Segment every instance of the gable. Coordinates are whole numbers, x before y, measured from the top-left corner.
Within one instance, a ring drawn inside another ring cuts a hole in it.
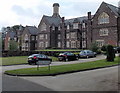
[[[120,16],[118,12],[118,7],[112,5],[104,2],[102,2],[102,3],[93,17],[93,19],[97,16],[101,14],[103,12],[105,12],[109,15],[110,14],[114,16],[118,16],[116,17]]]

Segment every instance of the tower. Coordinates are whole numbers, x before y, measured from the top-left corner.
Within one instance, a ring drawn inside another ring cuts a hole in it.
[[[54,3],[53,6],[53,17],[58,17],[59,15],[59,4],[58,3]]]

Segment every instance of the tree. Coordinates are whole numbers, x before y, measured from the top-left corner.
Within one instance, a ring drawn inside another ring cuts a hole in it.
[[[107,61],[114,61],[115,56],[115,52],[112,45],[108,45],[107,48]]]
[[[10,40],[9,43],[9,50],[10,50],[14,51],[18,49],[18,43],[13,40]]]

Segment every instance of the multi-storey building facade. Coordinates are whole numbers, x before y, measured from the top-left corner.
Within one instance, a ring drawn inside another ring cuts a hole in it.
[[[112,5],[104,2],[102,2],[102,3],[95,14],[92,18],[88,20],[88,24],[89,26],[88,31],[88,35],[87,39],[88,37],[87,41],[88,41],[87,45],[90,47],[89,45],[94,42],[97,42],[98,46],[101,47],[104,45],[108,45],[109,44],[115,46],[120,46],[120,6],[118,7]]]
[[[68,19],[67,20],[59,15],[59,5],[58,3],[54,3],[53,6],[53,14],[52,16],[48,16],[44,15],[43,16],[37,28],[33,26],[26,26],[24,30],[19,29],[20,34],[18,33],[10,32],[6,35],[5,42],[5,49],[8,50],[9,42],[9,37],[11,37],[11,39],[17,37],[17,42],[21,42],[20,45],[22,51],[36,50],[48,48],[64,48],[73,49],[71,48],[77,49],[81,49],[90,48],[91,44],[95,42],[97,43],[99,47],[102,47],[104,45],[110,44],[114,46],[120,46],[120,1],[119,3],[119,7],[114,6],[110,4],[103,2],[102,3],[95,14],[91,16],[91,12],[88,12],[87,16]]]
[[[37,49],[37,39],[38,29],[34,26],[26,26],[23,32],[21,38],[22,36],[22,51],[26,51],[35,50]]]
[[[54,48],[86,48],[86,33],[87,17],[83,17],[75,18],[67,20],[65,20],[63,16],[62,19],[59,14],[59,5],[60,4],[56,3],[54,4],[53,5],[53,15],[51,16],[46,16],[44,15],[38,27],[39,31],[38,38],[38,49],[49,48],[47,47]]]

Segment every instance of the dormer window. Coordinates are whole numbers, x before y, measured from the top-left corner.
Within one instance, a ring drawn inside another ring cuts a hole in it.
[[[101,14],[100,15],[98,18],[98,24],[102,24],[109,23],[109,15],[106,13],[104,12]]]
[[[46,25],[44,22],[41,26],[41,31],[46,31],[47,26]]]
[[[78,29],[78,23],[74,23],[73,25],[73,29]]]

